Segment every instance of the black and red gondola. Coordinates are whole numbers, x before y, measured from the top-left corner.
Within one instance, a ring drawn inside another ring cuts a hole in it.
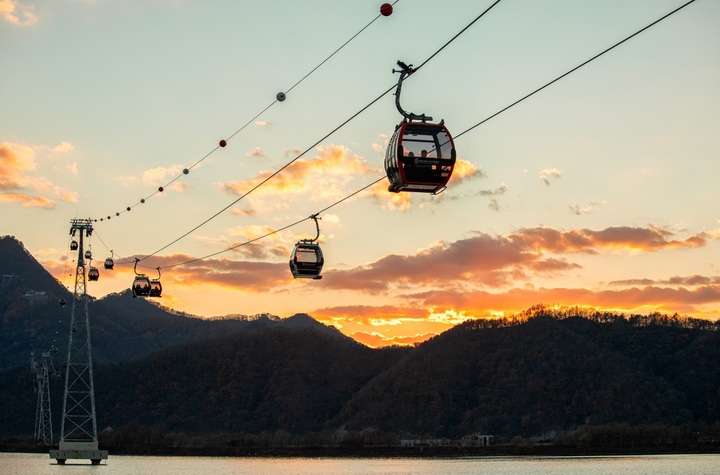
[[[395,93],[397,110],[403,115],[403,121],[397,125],[395,131],[388,144],[384,163],[387,176],[390,182],[388,189],[391,193],[405,191],[438,194],[445,190],[452,173],[456,160],[456,152],[451,134],[445,126],[443,121],[432,123],[433,118],[424,114],[409,113],[403,110],[400,104],[402,81],[417,70],[399,60],[397,63],[401,69],[392,71],[401,73]]]
[[[319,238],[320,234],[318,221],[319,217],[316,214],[309,217],[315,221],[317,233],[316,238],[309,240],[301,240],[297,242],[292,252],[289,263],[290,269],[294,278],[310,278],[316,280],[322,279],[321,273],[324,262],[324,257],[320,245],[316,242]]]

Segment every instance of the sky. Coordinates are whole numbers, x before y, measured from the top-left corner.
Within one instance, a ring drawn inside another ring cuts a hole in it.
[[[14,236],[62,283],[72,289],[77,255],[69,251],[71,218],[97,218],[89,245],[101,273],[99,281],[88,283],[88,293],[99,298],[131,287],[134,257],[142,259],[138,271],[163,280],[162,306],[204,317],[268,313],[285,318],[303,312],[370,346],[419,343],[468,319],[510,316],[537,304],[596,308],[629,314],[659,312],[716,320],[720,317],[720,53],[720,1],[699,0],[524,101],[474,127],[511,104],[685,3],[681,0],[503,0],[463,31],[493,0],[400,0],[390,16],[378,16],[381,2],[350,0],[267,1],[103,0],[0,0],[0,200],[1,234]],[[422,67],[403,83],[401,102],[405,110],[442,119],[455,138],[458,162],[446,192],[436,195],[387,192],[387,180],[354,194],[384,176],[383,159],[388,139],[401,119],[392,92],[397,60]],[[287,260],[296,241],[315,237],[315,224],[306,218],[320,211],[320,240],[325,257],[322,280],[292,279]],[[112,254],[118,263],[113,271],[102,270],[102,260]]]

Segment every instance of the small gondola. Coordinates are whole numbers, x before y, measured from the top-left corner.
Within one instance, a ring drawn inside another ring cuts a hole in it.
[[[90,267],[89,271],[88,272],[88,280],[91,281],[97,281],[99,278],[99,270],[95,267]]]
[[[75,251],[78,250],[79,246],[78,242],[76,240],[72,240],[70,244],[70,249],[71,251]]]
[[[324,263],[324,257],[319,244],[315,242],[319,237],[320,232],[317,220],[320,219],[316,214],[310,217],[315,220],[317,235],[315,239],[307,240],[301,240],[297,242],[291,254],[289,265],[292,274],[294,278],[310,278],[316,280],[322,279],[321,273]]]
[[[139,258],[135,258],[134,272],[136,274],[131,287],[133,298],[139,297],[144,297],[149,296],[151,287],[151,283],[149,277],[144,274],[137,274],[137,264],[139,261]]]
[[[150,279],[146,275],[142,274],[137,274],[133,280],[132,289],[133,297],[144,296],[149,296],[151,287]]]
[[[67,303],[65,298],[60,298],[59,303],[61,307],[65,307],[66,303]]]
[[[85,251],[84,255],[85,259],[92,259],[92,253],[89,249]]]
[[[384,163],[387,176],[390,182],[388,189],[391,193],[405,191],[438,194],[444,190],[452,174],[456,159],[456,153],[452,136],[442,121],[438,123],[432,123],[432,117],[422,114],[409,113],[403,110],[400,104],[400,95],[403,80],[415,71],[412,67],[398,60],[401,69],[392,71],[401,73],[396,90],[396,107],[405,119],[397,127],[388,144]]]
[[[151,297],[161,297],[162,295],[162,285],[159,279],[151,279],[150,282],[150,290],[148,296]]]
[[[113,270],[114,266],[114,260],[110,257],[109,257],[105,259],[104,264],[104,268],[107,270]]]
[[[150,279],[150,290],[148,296],[151,297],[158,297],[158,298],[162,296],[162,285],[160,280],[161,278],[160,271],[160,267],[157,268],[158,274],[158,279]]]

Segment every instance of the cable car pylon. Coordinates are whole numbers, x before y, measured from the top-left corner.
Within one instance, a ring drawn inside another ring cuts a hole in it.
[[[72,219],[70,234],[74,237],[78,234],[78,239],[73,241],[78,252],[75,276],[75,286],[73,295],[67,360],[65,364],[65,384],[63,402],[63,415],[61,425],[61,436],[58,450],[50,450],[50,458],[56,459],[58,464],[65,464],[67,459],[90,459],[92,464],[96,465],[108,458],[108,450],[98,450],[98,444],[91,343],[89,322],[88,299],[86,292],[86,280],[85,255],[83,251],[83,238],[91,236],[93,229],[91,219]],[[78,306],[83,307],[77,313]]]

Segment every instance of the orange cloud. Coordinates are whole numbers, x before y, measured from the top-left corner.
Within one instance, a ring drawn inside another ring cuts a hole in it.
[[[321,197],[341,197],[348,192],[341,188],[354,178],[374,172],[361,157],[351,154],[348,148],[337,145],[331,145],[327,147],[318,147],[316,156],[311,159],[298,159],[274,176],[272,171],[265,171],[250,179],[239,182],[229,182],[218,185],[222,190],[241,197],[253,190],[253,199],[272,198],[283,195],[282,203],[287,203],[287,194],[312,193],[313,199]]]
[[[66,190],[54,184],[46,178],[41,176],[35,176],[38,167],[35,149],[27,145],[5,142],[0,145],[0,184],[1,200],[7,202],[14,202],[21,203],[25,206],[50,208],[54,207],[55,203],[52,197],[64,201],[74,203],[79,199],[77,193]],[[34,190],[36,194],[29,193],[30,190]]]
[[[651,252],[663,249],[692,248],[705,245],[707,239],[702,234],[691,236],[685,239],[672,239],[672,233],[664,229],[654,227],[650,228],[613,227],[598,231],[584,229],[568,231],[560,231],[544,227],[520,230],[507,236],[492,236],[484,233],[451,243],[442,242],[412,255],[388,255],[368,265],[346,270],[329,270],[324,273],[328,287],[380,293],[413,285],[431,285],[473,282],[479,285],[498,287],[539,274],[548,276],[555,275],[581,267],[561,257],[546,254],[596,254],[601,252],[622,250]]]
[[[454,292],[431,291],[414,294],[407,297],[421,305],[435,305],[441,308],[460,310],[479,316],[491,312],[518,312],[540,302],[568,306],[579,305],[596,307],[621,311],[631,311],[639,309],[653,309],[657,311],[680,312],[684,313],[696,311],[698,306],[720,302],[720,285],[708,285],[690,289],[679,287],[661,287],[657,286],[635,287],[618,290],[599,290],[572,288],[511,289],[505,292],[493,293],[484,291]]]
[[[437,335],[437,333],[428,333],[411,336],[386,336],[381,333],[375,332],[371,333],[361,332],[355,332],[348,336],[367,346],[375,348],[395,345],[402,346],[411,346],[427,340],[432,337]]]
[[[38,18],[34,12],[34,6],[26,5],[21,4],[18,0],[0,0],[0,17],[9,23],[18,26],[31,26],[38,23]]]

